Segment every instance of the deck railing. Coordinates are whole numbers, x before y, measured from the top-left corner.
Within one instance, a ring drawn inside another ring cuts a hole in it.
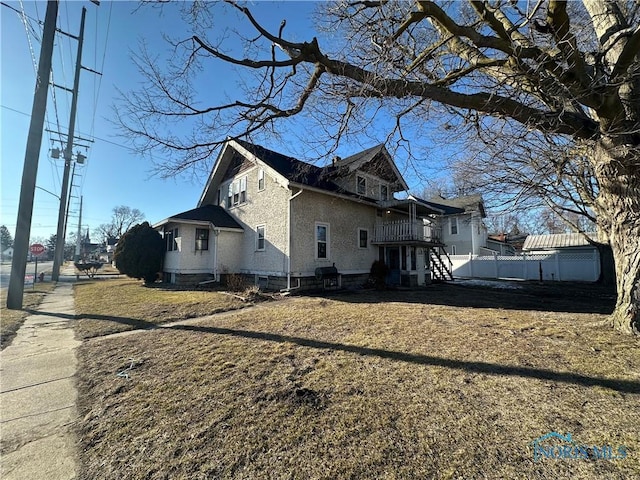
[[[412,241],[439,242],[441,238],[441,228],[430,225],[426,225],[418,221],[414,222],[399,220],[401,221],[391,221],[378,224],[375,226],[373,243]]]

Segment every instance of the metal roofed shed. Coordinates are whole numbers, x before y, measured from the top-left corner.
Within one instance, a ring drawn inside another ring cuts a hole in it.
[[[525,239],[522,250],[526,252],[543,250],[574,249],[595,248],[585,237],[586,234],[589,238],[596,238],[596,232],[589,233],[548,234],[544,235],[530,235]]]

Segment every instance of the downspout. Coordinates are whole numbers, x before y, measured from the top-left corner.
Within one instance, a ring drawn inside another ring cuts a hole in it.
[[[471,213],[471,240],[472,252],[475,256],[476,253],[475,248],[475,240],[474,242],[475,234],[475,227],[474,229],[475,224],[474,213]]]
[[[218,243],[220,230],[214,226],[213,228],[213,232],[215,237],[214,248],[214,281],[218,282],[219,280],[218,257]]]
[[[301,188],[300,190],[291,196],[290,195],[287,214],[287,240],[288,244],[287,249],[287,286],[286,291],[291,290],[291,244],[292,246],[291,237],[291,201],[300,195],[303,191]]]

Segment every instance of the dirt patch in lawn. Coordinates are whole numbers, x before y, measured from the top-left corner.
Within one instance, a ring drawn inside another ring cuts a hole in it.
[[[107,280],[96,280],[78,283],[74,287],[76,316],[78,320],[75,324],[76,335],[80,338],[88,338],[137,329],[146,329],[168,322],[203,316],[244,307],[247,304],[236,298],[217,292],[175,289],[158,287],[149,288],[142,285],[141,281],[128,279],[111,279]]]
[[[482,478],[501,479],[592,478],[624,479],[640,477],[640,341],[609,330],[602,314],[570,312],[569,305],[523,310],[505,306],[501,291],[439,286],[420,292],[377,292],[321,298],[301,297],[169,329],[85,342],[79,351],[80,425],[82,479],[247,478],[293,479],[392,478]],[[535,440],[550,432],[571,433],[574,447],[555,437],[540,441],[547,451],[581,454],[577,447],[587,446],[589,458],[536,458]],[[593,446],[607,448],[611,458],[596,460]]]
[[[28,315],[30,315],[32,310],[40,304],[46,295],[52,291],[56,283],[48,282],[36,284],[35,288],[29,287],[24,287],[23,300],[23,309],[19,310],[11,310],[6,308],[7,296],[8,289],[0,289],[0,350],[9,346],[15,337],[16,333]]]

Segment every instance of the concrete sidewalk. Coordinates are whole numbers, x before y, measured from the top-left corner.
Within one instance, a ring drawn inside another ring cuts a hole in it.
[[[75,349],[81,343],[75,340],[71,324],[75,314],[72,284],[62,278],[53,291],[47,295],[37,309],[37,313],[30,315],[18,332],[11,345],[0,353],[0,456],[0,477],[4,480],[30,479],[63,480],[76,478],[78,471],[76,448],[77,444],[74,427],[77,417],[76,403],[77,393],[74,376],[77,368]]]

